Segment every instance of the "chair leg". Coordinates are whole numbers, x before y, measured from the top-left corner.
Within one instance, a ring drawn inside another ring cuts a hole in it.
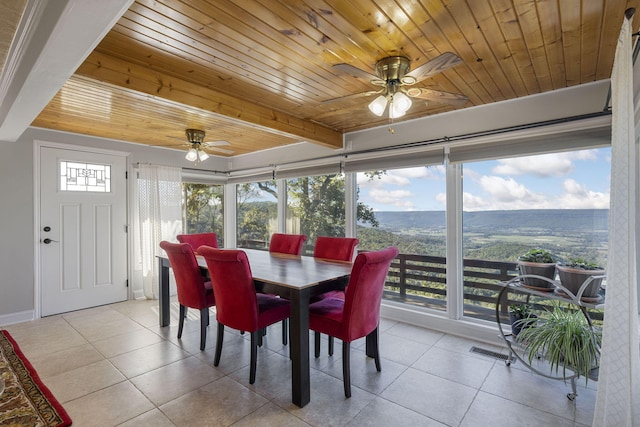
[[[263,337],[265,336],[266,328],[264,329],[262,329],[255,332],[256,336],[257,336],[257,345],[258,347],[262,347],[263,343]],[[253,336],[254,333],[251,333],[251,337],[253,340],[254,334]]]
[[[250,371],[250,384],[254,384],[256,375],[257,358],[257,354],[258,342],[262,340],[262,334],[259,330],[251,333],[251,348]]]
[[[350,371],[350,342],[343,341],[342,346],[342,355],[343,373],[343,377],[345,397],[350,398],[351,396]]]
[[[329,356],[333,356],[334,352],[334,337],[332,336],[328,336],[328,352]]]
[[[378,328],[376,328],[371,335],[373,349],[375,353],[374,352],[374,357],[376,368],[378,372],[381,372],[381,366],[379,348],[379,333]]]
[[[214,362],[214,366],[218,366],[220,360],[222,348],[224,333],[224,326],[222,323],[218,322],[218,330],[216,348]]]
[[[320,340],[321,336],[320,332],[314,331],[314,348],[315,358],[317,358],[320,356],[321,338]]]
[[[282,322],[282,341],[283,345],[287,345],[288,343],[288,319],[283,319]]]
[[[177,338],[180,339],[182,335],[184,323],[184,318],[185,320],[187,308],[185,306],[181,305],[180,304],[179,311],[180,309],[179,318],[179,326]]]
[[[201,335],[200,345],[200,349],[202,352],[205,348],[206,340],[207,328],[209,324],[209,315],[208,308],[204,308],[200,310]]]

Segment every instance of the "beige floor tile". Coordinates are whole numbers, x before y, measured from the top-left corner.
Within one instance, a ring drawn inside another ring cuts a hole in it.
[[[158,327],[158,301],[131,301],[58,315],[6,327],[53,393],[69,412],[75,426],[191,426],[206,425],[319,427],[330,426],[466,426],[495,427],[516,420],[521,425],[587,427],[592,422],[598,382],[579,382],[577,399],[572,403],[566,397],[571,385],[537,375],[519,361],[507,367],[503,360],[470,352],[472,345],[507,354],[504,346],[444,334],[395,321],[382,319],[380,326],[382,373],[376,372],[373,360],[364,356],[365,339],[353,342],[351,360],[352,398],[346,399],[343,392],[341,342],[336,340],[334,357],[327,356],[327,337],[323,335],[321,357],[313,357],[313,334],[310,334],[311,402],[302,409],[291,403],[291,364],[288,346],[282,346],[280,323],[270,327],[263,346],[259,349],[256,383],[249,385],[250,336],[227,328],[220,367],[213,367],[216,339],[216,315],[212,312],[205,351],[200,351],[200,325],[197,312],[191,310],[182,339],[177,340],[178,306],[174,298],[171,305],[171,327]]]
[[[471,406],[460,426],[463,427],[491,427],[516,424],[523,427],[539,427],[543,426],[556,427],[573,427],[575,423],[571,420],[562,418],[541,410],[537,410],[515,402],[496,396],[482,392],[480,392]]]
[[[73,421],[73,427],[102,427],[115,426],[138,416],[153,409],[154,405],[139,391],[130,383],[126,381],[120,383],[64,404],[65,408]]]
[[[313,426],[342,426],[346,424],[374,399],[375,395],[352,385],[352,398],[345,398],[343,382],[337,378],[316,370],[311,370],[311,401],[303,408],[299,408],[291,402],[291,395],[290,391],[275,397],[272,401],[292,414]]]
[[[119,427],[171,427],[175,426],[161,411],[156,408],[138,416],[124,423],[119,425]]]
[[[171,343],[164,341],[159,343],[155,344],[123,354],[114,357],[109,359],[127,378],[131,378],[153,370],[189,356],[188,354]]]
[[[477,388],[481,386],[496,362],[497,359],[491,358],[480,359],[463,353],[459,353],[434,346],[428,350],[425,354],[412,365],[413,368],[450,380],[466,385]]]
[[[381,398],[376,398],[370,403],[346,426],[351,427],[386,427],[390,426],[397,427],[414,427],[418,426],[425,427],[445,427],[446,425],[427,417],[423,415]]]
[[[477,389],[438,377],[415,369],[409,368],[392,384],[384,391],[379,396],[445,424],[454,426],[459,424],[472,402],[477,392]]]
[[[385,331],[387,334],[394,335],[408,339],[428,345],[432,345],[442,338],[445,334],[441,332],[429,330],[422,327],[401,323],[396,324]]]
[[[107,360],[102,361],[91,364],[47,378],[46,383],[49,388],[59,401],[63,403],[106,388],[117,383],[124,381],[125,377]]]
[[[229,378],[225,377],[209,384],[159,407],[162,412],[176,425],[193,427],[200,426],[228,426],[250,414],[267,403],[268,400]]]
[[[131,382],[141,391],[157,406],[159,406],[185,394],[201,387],[224,376],[220,371],[214,369],[191,355],[191,357],[186,358],[141,375],[131,379]]]
[[[147,329],[140,329],[93,342],[93,346],[106,357],[109,358],[135,350],[145,347],[149,345],[158,343],[164,340],[163,338]]]
[[[246,416],[236,423],[233,424],[233,427],[309,427],[310,425],[272,403],[268,403],[252,413]]]
[[[366,356],[364,351],[356,350],[351,350],[351,381],[352,385],[372,393],[377,394],[381,392],[397,379],[408,368],[406,366],[381,357],[381,373],[376,370],[374,359]],[[331,364],[321,370],[331,375],[341,381],[343,380],[343,370],[342,359],[333,357],[323,356],[334,360]]]
[[[105,359],[91,344],[84,344],[82,345],[68,348],[54,353],[42,354],[29,359],[32,364],[35,368],[42,379],[79,368]]]

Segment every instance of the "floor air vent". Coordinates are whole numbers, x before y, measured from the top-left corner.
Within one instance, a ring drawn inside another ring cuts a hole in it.
[[[507,355],[490,350],[474,346],[470,348],[470,352],[475,353],[494,358],[504,360],[506,361],[508,359],[508,355]]]

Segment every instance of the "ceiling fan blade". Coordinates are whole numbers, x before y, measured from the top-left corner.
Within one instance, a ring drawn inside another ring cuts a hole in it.
[[[370,91],[353,94],[335,98],[330,99],[323,101],[322,102],[323,105],[345,100],[358,98],[370,96],[383,93],[384,92],[384,88],[376,91]]]
[[[451,52],[446,52],[431,60],[411,71],[406,75],[416,79],[416,82],[420,82],[426,78],[458,65],[463,62],[459,56]]]
[[[334,68],[351,75],[354,77],[361,79],[367,82],[370,82],[376,80],[381,80],[376,75],[372,74],[346,63],[342,63],[333,65]]]
[[[206,147],[223,146],[227,146],[231,145],[231,143],[225,140],[217,140],[213,141],[207,141],[203,142],[203,145]]]
[[[455,106],[460,106],[464,104],[468,101],[468,97],[461,94],[457,94],[448,92],[440,91],[424,88],[412,88],[406,90],[406,94],[411,97],[447,104]]]

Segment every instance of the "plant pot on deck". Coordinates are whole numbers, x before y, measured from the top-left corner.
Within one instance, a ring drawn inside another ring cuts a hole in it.
[[[556,273],[556,263],[541,263],[524,261],[518,260],[518,265],[521,275],[535,275],[544,277],[554,281]],[[551,290],[555,288],[555,285],[550,281],[539,278],[529,277],[524,277],[522,278],[524,285],[535,288],[547,289]]]
[[[602,269],[593,269],[587,270],[582,268],[570,267],[571,266],[558,265],[557,267],[561,285],[569,291],[575,296],[577,296],[581,286],[592,276],[604,276],[606,270]],[[599,298],[599,291],[604,277],[599,277],[591,280],[584,290],[581,298]]]

